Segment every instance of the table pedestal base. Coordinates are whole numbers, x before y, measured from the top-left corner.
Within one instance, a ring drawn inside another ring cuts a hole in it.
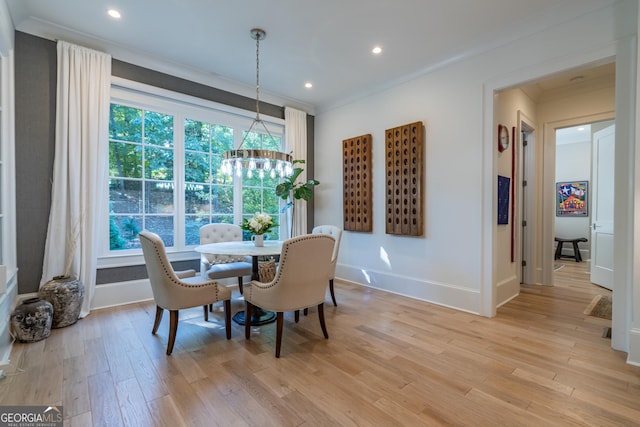
[[[261,308],[254,306],[251,319],[251,326],[257,326],[262,325],[274,322],[278,315],[274,312],[262,310]],[[233,321],[240,325],[245,325],[245,311],[239,311],[232,317]]]

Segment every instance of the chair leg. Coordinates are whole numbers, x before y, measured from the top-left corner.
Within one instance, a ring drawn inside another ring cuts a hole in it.
[[[239,291],[242,296],[243,293],[243,277],[239,275],[238,280]]]
[[[163,308],[156,306],[156,312],[155,321],[153,326],[152,333],[153,334],[155,335],[161,322],[161,320],[163,316]]]
[[[250,339],[250,326],[252,314],[252,304],[245,299],[245,337],[246,339]]]
[[[209,312],[212,312],[213,310],[213,304],[209,304]]]
[[[562,251],[563,247],[563,242],[557,242],[556,250],[554,255],[554,259],[557,260],[561,258]]]
[[[209,319],[208,314],[209,313],[208,306],[206,305],[203,306],[204,310],[204,321],[207,322],[208,322]]]
[[[167,350],[166,354],[171,355],[174,345],[177,332],[178,322],[178,310],[170,310],[170,326],[168,342]]]
[[[299,320],[300,315],[299,310],[295,310],[294,315],[294,320],[296,324],[297,322],[298,324]]]
[[[231,303],[230,299],[224,301],[225,322],[226,336],[227,339],[231,339]]]
[[[325,322],[324,313],[323,306],[324,308],[324,303],[322,303],[317,306],[318,310],[318,314],[321,327],[325,339],[329,339],[328,335]]]
[[[337,304],[334,291],[334,280],[332,279],[330,279],[329,284],[330,293],[334,306],[337,306]]]
[[[275,357],[278,358],[280,357],[281,344],[282,340],[283,324],[283,312],[277,312],[277,321],[276,342],[276,346]]]
[[[304,308],[306,309],[303,309],[303,313],[306,317],[308,314],[308,308]]]
[[[573,245],[574,255],[576,262],[581,262],[582,260],[580,250],[578,246],[578,242],[574,240]]]

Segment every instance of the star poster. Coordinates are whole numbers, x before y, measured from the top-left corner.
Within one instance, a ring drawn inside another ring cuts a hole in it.
[[[588,216],[588,181],[575,181],[573,182],[560,182],[556,183],[556,216],[567,217],[584,217]]]

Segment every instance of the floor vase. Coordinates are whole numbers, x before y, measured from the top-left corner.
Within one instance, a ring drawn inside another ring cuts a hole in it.
[[[84,287],[81,281],[67,276],[56,276],[41,287],[38,294],[41,298],[48,301],[53,305],[54,313],[53,317],[52,328],[62,328],[73,324],[77,322],[82,307],[84,296]]]
[[[53,308],[52,304],[37,297],[26,299],[14,309],[11,315],[11,325],[17,339],[22,342],[37,342],[50,336],[53,316]]]

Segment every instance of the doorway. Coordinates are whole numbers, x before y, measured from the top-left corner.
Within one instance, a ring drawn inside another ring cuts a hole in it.
[[[523,212],[527,219],[527,227],[535,230],[528,242],[523,243],[523,256],[529,253],[525,260],[526,272],[523,276],[523,283],[553,286],[555,220],[556,212],[555,199],[556,181],[556,130],[591,123],[614,119],[616,78],[615,73],[615,62],[586,68],[571,70],[518,87],[533,101],[530,112],[525,112],[535,120],[534,145],[529,144],[527,156],[534,158],[527,181],[528,192],[533,193],[533,198]],[[586,175],[586,180],[591,180],[590,175]]]
[[[503,283],[511,284],[516,281],[520,267],[512,264],[511,270],[499,252],[504,245],[495,222],[496,202],[495,177],[504,167],[495,154],[495,125],[510,113],[514,125],[516,111],[523,108],[536,122],[536,146],[530,148],[535,154],[535,208],[528,208],[534,232],[531,266],[533,278],[529,285],[553,284],[553,228],[555,180],[555,128],[569,126],[590,120],[596,121],[616,118],[615,236],[614,242],[615,290],[613,297],[614,314],[612,324],[611,345],[613,349],[629,352],[631,360],[639,364],[640,335],[633,326],[634,313],[638,312],[638,305],[629,304],[638,285],[633,279],[638,269],[638,257],[630,250],[638,236],[632,232],[638,221],[634,214],[637,209],[629,195],[638,190],[638,179],[634,180],[636,133],[636,83],[635,38],[627,38],[600,50],[592,55],[572,55],[560,64],[545,64],[531,70],[523,69],[522,73],[497,78],[485,84],[485,110],[494,113],[485,115],[485,152],[484,193],[494,195],[483,200],[484,224],[494,234],[484,241],[483,248],[488,255],[483,263],[482,314],[494,316],[498,307],[517,294],[505,295]],[[546,96],[545,81],[561,75],[565,82],[558,96]],[[603,65],[609,65],[613,72],[594,80],[589,79],[588,72]],[[509,94],[501,95],[511,90],[520,91],[516,99]],[[565,80],[572,75],[579,78],[571,83]],[[571,117],[584,119],[579,122],[569,122]],[[588,73],[581,78],[583,69]]]
[[[612,290],[613,258],[613,248],[611,244],[613,237],[613,151],[615,126],[613,120],[581,123],[573,126],[555,129],[556,149],[555,175],[556,187],[556,210],[554,220],[554,236],[563,239],[583,239],[577,245],[580,252],[576,254],[574,245],[563,245],[560,251],[555,251],[553,282],[554,286],[569,287],[602,294],[601,288]],[[597,267],[595,273],[592,267],[595,263]],[[600,237],[600,231],[606,232]]]

